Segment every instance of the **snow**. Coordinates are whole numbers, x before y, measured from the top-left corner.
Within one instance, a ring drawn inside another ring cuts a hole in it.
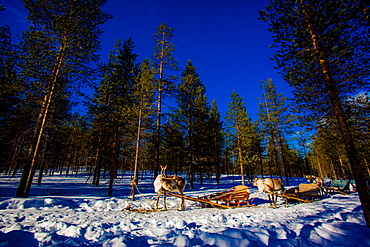
[[[266,194],[258,192],[256,187],[252,187],[251,201],[256,206],[231,209],[204,208],[196,202],[186,201],[185,211],[178,211],[181,200],[174,197],[167,197],[168,211],[154,211],[156,193],[154,193],[153,180],[149,175],[144,174],[144,182],[141,180],[135,202],[129,199],[131,177],[127,174],[117,179],[114,188],[114,197],[107,197],[107,178],[100,187],[93,186],[85,180],[89,177],[81,175],[66,177],[62,175],[44,176],[42,186],[32,185],[30,197],[25,199],[13,197],[20,177],[12,178],[3,174],[0,177],[0,246],[147,246],[217,246],[221,247],[254,246],[370,246],[370,230],[366,226],[357,192],[346,195],[338,194],[310,203],[295,203],[286,208],[283,200],[278,198],[277,209],[270,208]],[[185,189],[185,194],[194,197],[202,196],[226,189],[240,184],[240,177],[223,176],[221,185],[216,185],[208,181],[194,190]],[[302,178],[291,179],[291,187],[307,181]],[[163,196],[159,207],[163,207]]]

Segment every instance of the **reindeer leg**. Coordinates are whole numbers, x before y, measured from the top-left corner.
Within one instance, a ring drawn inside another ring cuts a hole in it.
[[[272,206],[271,193],[268,193],[269,203],[270,203],[270,207],[274,207]]]
[[[166,192],[163,192],[164,198],[164,210],[167,211],[166,202]]]
[[[161,194],[161,192],[158,192],[157,195],[155,209],[156,211],[158,208],[159,201]]]
[[[182,200],[179,210],[180,211],[184,210],[185,203],[185,199],[183,197]],[[179,193],[182,195],[183,195],[183,193]]]
[[[276,208],[276,195],[272,194],[274,193],[269,193],[268,195],[270,203],[270,205],[272,208]]]

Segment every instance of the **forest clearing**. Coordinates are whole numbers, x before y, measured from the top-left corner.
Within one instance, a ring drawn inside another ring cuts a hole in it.
[[[167,197],[168,211],[154,211],[155,197],[152,174],[145,174],[135,201],[130,200],[130,180],[127,174],[121,179],[117,179],[113,197],[106,197],[107,181],[103,180],[101,186],[93,186],[86,182],[88,175],[73,176],[57,175],[44,177],[44,181],[40,186],[34,185],[29,198],[13,198],[19,178],[12,178],[1,174],[0,179],[0,246],[23,246],[26,242],[28,247],[37,246],[200,246],[240,247],[249,246],[370,246],[370,230],[366,226],[357,192],[346,195],[338,194],[310,203],[295,203],[286,208],[284,200],[278,199],[277,208],[270,208],[266,194],[257,192],[254,186],[251,190],[251,201],[256,206],[228,209],[204,208],[196,202],[186,201],[184,211],[177,211],[181,199],[173,197]],[[220,185],[216,185],[207,180],[196,189],[185,189],[185,195],[198,197],[213,193],[241,183],[240,176],[230,176],[222,175]],[[303,178],[290,178],[292,186],[308,182]],[[160,208],[164,207],[160,199]]]
[[[144,246],[162,245],[193,246],[270,246],[287,245],[318,246],[345,245],[368,246],[370,222],[370,196],[368,183],[370,176],[370,60],[369,3],[361,0],[316,1],[302,0],[267,1],[195,1],[148,0],[132,1],[110,0],[15,0],[0,2],[0,119],[0,179],[1,241],[5,244],[26,237],[33,245],[130,245],[134,242]],[[320,187],[300,186],[306,174],[340,182],[328,188],[332,193],[317,200],[305,198],[318,196]],[[251,179],[258,176],[279,178],[257,193]],[[357,190],[350,194],[336,189],[342,180],[352,180]],[[164,188],[185,195],[167,198],[167,204],[159,197]],[[306,203],[289,203],[289,207],[284,207],[285,198]],[[174,177],[161,177],[165,166]],[[278,185],[284,183],[286,189],[285,194],[279,194]],[[277,200],[275,209],[270,208],[270,198]],[[221,207],[226,209],[203,208],[204,204]],[[269,197],[262,190],[271,190]],[[158,178],[155,190],[152,184]],[[168,211],[158,210],[168,206]]]

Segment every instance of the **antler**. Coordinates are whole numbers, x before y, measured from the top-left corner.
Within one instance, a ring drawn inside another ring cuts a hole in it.
[[[167,165],[165,166],[160,165],[161,169],[161,175],[166,176],[165,173],[166,168],[167,170]]]

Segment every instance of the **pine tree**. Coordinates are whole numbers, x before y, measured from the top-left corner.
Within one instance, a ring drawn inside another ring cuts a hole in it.
[[[370,177],[370,168],[369,164],[370,160],[369,161],[370,151],[370,136],[364,133],[370,133],[370,98],[368,93],[360,93],[355,96],[350,98],[347,102],[346,112],[350,112],[351,116],[350,118],[351,122],[354,126],[353,131],[354,138],[356,142],[356,147],[358,148],[358,152],[360,156],[360,160],[362,160],[368,172],[368,176]]]
[[[164,96],[167,95],[173,91],[175,87],[174,81],[175,77],[169,72],[178,70],[177,62],[174,58],[173,55],[175,48],[174,44],[170,42],[173,37],[173,28],[169,28],[166,23],[164,23],[157,28],[157,33],[154,34],[155,45],[152,58],[152,63],[155,73],[156,96],[157,112],[156,124],[155,155],[155,170],[154,174],[155,178],[158,174],[160,161],[161,132],[162,117],[163,113],[162,107]]]
[[[221,115],[217,107],[217,104],[215,100],[213,100],[210,112],[210,116],[208,122],[208,130],[210,141],[209,149],[211,160],[211,164],[214,169],[211,170],[215,172],[217,184],[220,184],[221,172],[222,155],[224,146],[223,123],[221,120]]]
[[[99,37],[101,33],[99,26],[111,17],[100,10],[100,8],[106,1],[102,0],[86,1],[58,1],[54,0],[50,1],[40,0],[24,0],[25,7],[29,12],[28,20],[30,21],[30,26],[29,30],[23,33],[23,41],[21,45],[25,52],[26,56],[23,66],[23,76],[36,95],[40,97],[39,100],[40,104],[35,125],[34,140],[31,151],[31,161],[25,165],[16,195],[20,197],[28,197],[33,177],[39,161],[40,152],[42,151],[41,142],[47,122],[51,104],[53,101],[55,92],[59,84],[72,81],[85,80],[92,74],[91,63],[97,61],[98,56],[96,52],[99,48]]]
[[[257,137],[256,129],[249,116],[246,109],[244,100],[235,91],[230,95],[231,101],[228,105],[228,108],[225,119],[225,123],[227,143],[228,147],[231,152],[233,157],[231,157],[239,167],[243,185],[245,184],[246,166],[250,168],[246,170],[249,171],[253,170],[248,166],[250,166],[257,161],[259,155],[254,151],[256,151]],[[248,172],[249,177],[252,175]]]
[[[188,169],[190,188],[194,188],[194,178],[196,170],[196,165],[201,165],[206,155],[204,151],[207,144],[205,145],[207,139],[205,137],[207,123],[209,116],[209,108],[205,94],[205,87],[201,81],[200,78],[190,60],[189,59],[187,65],[181,76],[181,80],[178,86],[176,101],[178,106],[176,116],[177,116],[177,120],[180,124],[180,130],[184,133],[185,145],[186,162]]]
[[[294,116],[289,113],[289,106],[286,102],[288,97],[283,97],[282,93],[279,94],[271,78],[266,81],[261,80],[261,88],[263,92],[263,96],[260,101],[261,101],[259,109],[259,118],[262,126],[262,130],[267,138],[268,139],[267,143],[269,159],[269,163],[277,164],[277,171],[280,176],[284,175],[286,179],[286,185],[289,185],[289,170],[286,155],[288,152],[285,147],[284,143],[286,143],[285,138],[291,129],[291,125],[294,120]]]
[[[301,0],[297,1],[288,0],[284,1],[273,1],[261,14],[262,20],[269,21],[271,26],[270,30],[274,33],[274,47],[279,48],[274,57],[284,78],[294,89],[295,100],[299,108],[311,114],[311,118],[319,122],[327,119],[334,118],[340,133],[359,193],[367,224],[370,228],[370,196],[366,184],[366,171],[364,163],[360,159],[354,140],[352,128],[349,120],[350,114],[344,110],[345,103],[348,98],[360,92],[370,90],[368,81],[370,68],[369,24],[368,13],[370,5],[364,1],[354,0],[326,1],[322,0],[314,1]]]
[[[334,122],[335,121],[327,121],[324,125],[323,123],[312,138],[311,149],[314,154],[314,157],[311,157],[311,163],[318,164],[314,166],[323,177],[331,177],[334,179],[342,179],[340,178],[351,179],[352,177],[352,172],[348,164],[348,161],[343,143],[341,143],[340,138],[340,134]]]
[[[19,77],[18,65],[19,61],[15,58],[16,50],[12,43],[10,27],[4,26],[0,28],[0,172],[1,172],[7,169],[16,168],[16,157],[21,157],[20,150],[17,146],[18,142],[16,140],[21,138],[21,133],[20,128],[27,124],[20,120],[24,115],[20,114],[23,94],[22,95],[23,90],[21,81]],[[2,6],[0,6],[1,11]]]
[[[67,161],[66,157],[73,157],[73,144],[71,148],[69,137],[63,135],[63,125],[68,122],[72,119],[72,110],[73,104],[70,100],[70,92],[68,92],[66,85],[69,85],[66,83],[62,83],[57,85],[54,95],[54,99],[50,106],[48,117],[48,123],[45,127],[44,132],[44,136],[45,136],[42,140],[42,146],[43,150],[40,154],[39,164],[39,170],[38,185],[40,185],[42,180],[42,173],[45,168],[46,163],[47,163],[46,159],[54,157],[59,156],[61,160],[59,165],[60,165],[61,172],[66,165],[66,174],[68,175],[71,164]],[[59,148],[54,149],[55,145]]]
[[[95,119],[94,130],[97,131],[96,162],[93,184],[99,185],[100,170],[104,164],[109,164],[107,167],[110,173],[110,178],[108,192],[108,196],[112,196],[113,184],[118,167],[119,154],[122,144],[124,135],[126,140],[132,139],[132,124],[134,116],[135,107],[134,89],[136,82],[136,78],[138,71],[138,66],[136,62],[137,54],[133,53],[134,45],[131,39],[125,40],[123,45],[118,38],[114,49],[110,54],[108,63],[103,68],[103,77],[94,96],[94,100],[95,104],[91,106],[91,111],[94,115]],[[126,145],[126,151],[129,149]]]
[[[163,165],[167,166],[169,171],[173,171],[176,175],[180,172],[188,172],[188,163],[186,163],[186,158],[185,149],[186,151],[185,142],[185,135],[183,131],[182,127],[175,114],[170,114],[170,118],[163,127],[163,138],[164,140],[163,145],[165,152],[164,157],[164,161]]]
[[[138,184],[139,160],[141,156],[143,161],[143,155],[139,155],[144,153],[142,142],[147,138],[145,135],[150,129],[152,125],[152,117],[154,98],[154,86],[153,82],[154,72],[150,69],[150,65],[148,60],[144,60],[141,66],[140,71],[136,79],[136,84],[133,91],[135,104],[134,111],[134,117],[136,125],[137,130],[136,135],[135,147],[134,170],[134,178],[132,184],[132,188],[131,192],[132,200],[135,200],[135,189]]]

